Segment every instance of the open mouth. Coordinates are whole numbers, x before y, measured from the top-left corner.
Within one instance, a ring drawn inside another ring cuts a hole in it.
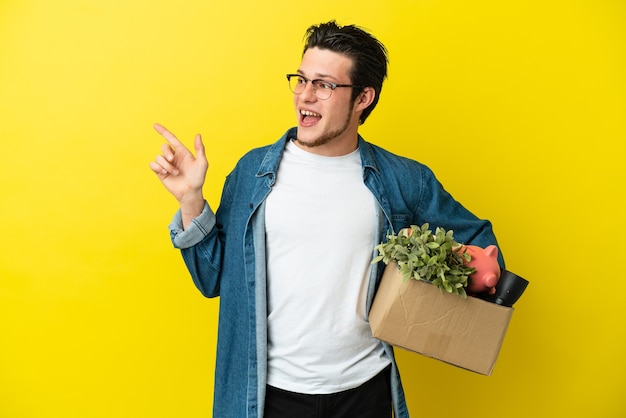
[[[320,114],[307,110],[301,109],[300,112],[300,121],[303,126],[311,126],[318,122],[321,118],[322,117]]]

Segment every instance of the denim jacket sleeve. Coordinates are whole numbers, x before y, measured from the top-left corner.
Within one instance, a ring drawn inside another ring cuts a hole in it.
[[[388,217],[394,232],[414,224],[420,226],[425,223],[429,223],[430,229],[434,231],[438,227],[453,231],[455,239],[459,243],[476,245],[482,247],[493,244],[498,245],[489,220],[479,218],[471,212],[446,191],[431,169],[418,161],[393,154],[377,146],[361,141],[361,145],[365,158],[364,165],[367,169],[366,183],[377,197]],[[497,257],[501,267],[506,267],[500,250]]]
[[[422,166],[421,193],[416,211],[419,215],[419,222],[429,222],[432,230],[439,226],[447,230],[453,230],[455,238],[459,243],[476,245],[484,248],[489,245],[495,245],[499,247],[497,240],[493,232],[492,224],[489,220],[479,218],[454,199],[444,188],[429,168]],[[498,261],[502,269],[506,266],[501,249],[498,253]]]
[[[216,226],[216,215],[205,200],[205,205],[202,213],[191,222],[187,229],[183,230],[182,221],[180,210],[176,213],[169,227],[171,239],[174,247],[180,249],[182,256],[196,286],[205,297],[214,297],[219,295],[219,280],[222,246]]]
[[[207,236],[209,231],[215,226],[216,218],[214,213],[206,201],[205,200],[203,211],[198,217],[194,219],[186,230],[183,229],[181,211],[177,211],[169,227],[172,242],[175,248],[182,249],[188,248],[197,244]]]

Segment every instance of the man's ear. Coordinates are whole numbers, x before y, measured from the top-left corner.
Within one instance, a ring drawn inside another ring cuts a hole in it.
[[[367,108],[374,100],[376,93],[373,87],[367,87],[363,89],[363,90],[356,99],[355,103],[357,111],[361,111]]]

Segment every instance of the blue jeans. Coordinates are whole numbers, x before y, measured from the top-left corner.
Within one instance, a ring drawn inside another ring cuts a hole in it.
[[[269,386],[267,387],[264,418],[352,418],[391,418],[392,412],[390,377],[390,367],[388,367],[373,378],[356,388],[336,393],[316,395],[296,393]]]

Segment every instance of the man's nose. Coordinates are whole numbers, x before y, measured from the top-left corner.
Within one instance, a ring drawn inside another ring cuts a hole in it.
[[[307,81],[307,82],[302,93],[301,92],[301,97],[306,101],[313,101],[316,99],[315,90],[315,86],[314,86],[312,81]]]

